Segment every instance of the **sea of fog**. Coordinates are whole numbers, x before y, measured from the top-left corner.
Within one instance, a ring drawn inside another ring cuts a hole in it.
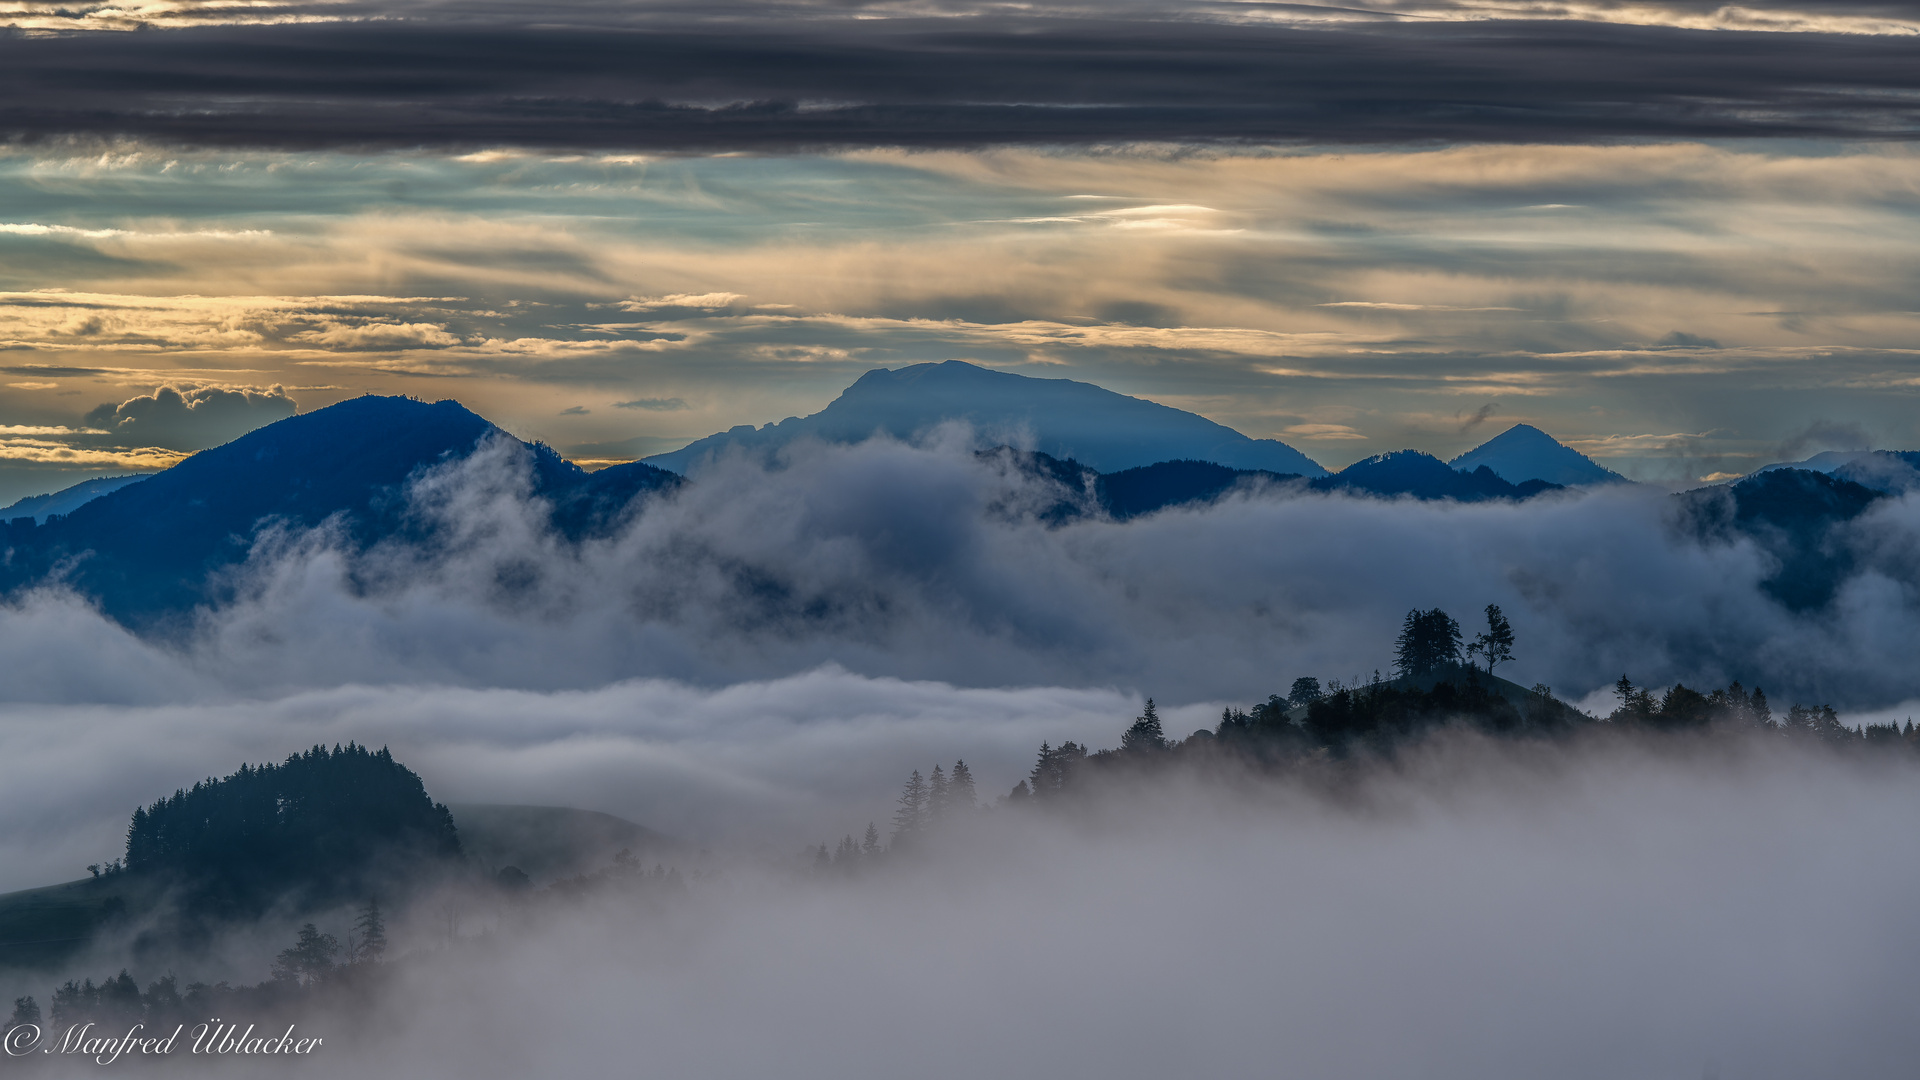
[[[560,804],[613,812],[706,848],[714,871],[661,911],[596,905],[415,952],[377,1030],[348,1032],[308,1072],[421,1076],[821,1076],[1778,1077],[1902,1075],[1920,1048],[1911,1017],[1920,1000],[1920,774],[1912,765],[1755,744],[1501,743],[1449,736],[1337,795],[1280,783],[1226,786],[1176,777],[1066,815],[986,812],[914,857],[852,880],[805,877],[799,849],[885,823],[904,775],[965,758],[989,801],[1023,777],[1041,740],[1109,746],[1152,695],[1176,738],[1309,675],[1354,680],[1386,667],[1406,609],[1442,606],[1472,629],[1480,607],[1501,604],[1520,638],[1505,676],[1599,705],[1610,682],[1762,685],[1776,704],[1834,702],[1850,720],[1900,718],[1919,693],[1918,502],[1890,498],[1838,535],[1860,567],[1828,609],[1790,615],[1759,589],[1771,567],[1758,547],[1683,539],[1668,495],[1624,487],[1485,506],[1396,502],[1260,490],[1135,521],[1044,526],[1033,515],[1058,494],[954,447],[876,443],[798,448],[776,468],[724,461],[604,539],[571,546],[547,533],[510,446],[426,474],[412,487],[413,512],[440,525],[438,546],[350,551],[334,531],[265,534],[236,580],[242,600],[167,638],[131,634],[53,586],[0,612],[0,891],[68,880],[119,854],[131,808],[200,779],[320,743],[389,745],[441,801]]]

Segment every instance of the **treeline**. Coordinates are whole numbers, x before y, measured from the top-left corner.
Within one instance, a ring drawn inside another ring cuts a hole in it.
[[[1599,731],[1630,731],[1780,738],[1803,744],[1920,754],[1920,730],[1912,723],[1846,727],[1831,706],[1792,705],[1777,717],[1762,689],[1747,690],[1739,681],[1705,693],[1678,683],[1657,695],[1623,675],[1615,687],[1618,706],[1605,717],[1592,716],[1555,697],[1546,684],[1524,688],[1492,674],[1498,665],[1515,659],[1516,633],[1498,606],[1484,608],[1486,628],[1469,639],[1457,621],[1440,609],[1408,611],[1393,648],[1394,677],[1322,682],[1315,676],[1295,678],[1285,695],[1275,694],[1246,708],[1226,707],[1217,725],[1181,739],[1168,738],[1152,698],[1121,733],[1118,747],[1094,751],[1073,741],[1041,744],[1033,768],[997,805],[1017,806],[1057,799],[1099,776],[1124,777],[1180,765],[1233,765],[1272,769],[1319,761],[1378,760],[1442,729],[1469,730],[1500,738],[1566,739]],[[915,771],[902,792],[892,847],[910,842],[925,826],[899,827],[929,820],[921,809],[931,789]],[[862,844],[848,837],[830,854],[825,844],[808,851],[821,870],[851,865],[884,853],[877,831],[871,825]]]
[[[818,874],[851,874],[892,852],[908,849],[944,823],[979,810],[977,791],[970,767],[962,760],[957,759],[950,773],[937,764],[925,778],[916,768],[904,784],[892,820],[889,841],[883,845],[878,827],[870,821],[859,840],[849,832],[831,850],[825,842],[807,849],[806,857],[811,870]]]
[[[51,993],[45,1016],[35,996],[16,997],[6,1030],[28,1024],[64,1031],[90,1022],[119,1033],[138,1023],[155,1032],[224,1015],[263,1020],[311,1003],[317,998],[337,999],[357,996],[378,978],[388,950],[386,918],[377,901],[369,901],[357,911],[344,944],[334,935],[321,932],[313,922],[302,925],[294,943],[277,954],[270,968],[270,978],[256,985],[192,982],[182,987],[172,972],[150,981],[144,991],[127,969],[100,982],[69,980]]]

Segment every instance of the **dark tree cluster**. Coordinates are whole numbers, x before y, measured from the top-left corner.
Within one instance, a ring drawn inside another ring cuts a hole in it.
[[[1845,748],[1906,749],[1920,754],[1920,732],[1909,718],[1904,728],[1896,724],[1844,725],[1830,704],[1813,707],[1793,703],[1783,717],[1775,717],[1764,691],[1757,687],[1750,693],[1738,682],[1706,694],[1677,683],[1656,697],[1648,688],[1637,686],[1624,674],[1613,688],[1619,704],[1606,720],[1618,725],[1669,731],[1718,729],[1755,731],[1803,742]]]
[[[55,1032],[91,1022],[110,1029],[125,1030],[134,1024],[145,1024],[150,1031],[171,1030],[175,1025],[199,1023],[223,1014],[263,1017],[309,1002],[318,994],[352,995],[378,975],[387,947],[384,916],[377,902],[371,900],[358,910],[344,950],[339,940],[308,922],[299,928],[296,941],[276,955],[269,980],[253,986],[195,982],[182,986],[171,972],[150,981],[144,991],[127,969],[100,982],[69,980],[51,992],[47,1017],[33,995],[17,998],[6,1028],[49,1023]]]
[[[1679,683],[1656,695],[1623,677],[1616,686],[1620,706],[1607,718],[1592,717],[1556,698],[1548,685],[1524,688],[1493,675],[1496,665],[1514,659],[1515,631],[1496,604],[1485,607],[1486,629],[1468,641],[1456,621],[1440,608],[1409,611],[1394,645],[1397,678],[1325,682],[1309,675],[1294,679],[1285,697],[1277,694],[1246,709],[1225,708],[1217,726],[1177,741],[1166,738],[1153,701],[1122,733],[1118,749],[1091,752],[1075,743],[1042,744],[1035,767],[1003,800],[1011,805],[1043,802],[1073,790],[1079,778],[1101,773],[1118,774],[1168,764],[1230,761],[1257,767],[1282,767],[1303,761],[1390,757],[1400,748],[1442,729],[1464,729],[1505,738],[1567,738],[1586,732],[1638,730],[1660,732],[1770,733],[1811,743],[1920,750],[1920,729],[1890,725],[1844,726],[1831,706],[1794,706],[1776,720],[1763,690],[1748,691],[1738,682],[1704,694]]]
[[[129,874],[164,875],[184,882],[201,902],[223,907],[253,907],[298,889],[318,900],[362,891],[390,865],[408,864],[409,873],[418,872],[420,860],[449,860],[460,855],[459,841],[449,811],[429,798],[420,777],[395,761],[385,748],[376,751],[350,743],[345,748],[316,746],[277,765],[245,765],[226,778],[205,780],[134,812],[128,832],[125,867]]]

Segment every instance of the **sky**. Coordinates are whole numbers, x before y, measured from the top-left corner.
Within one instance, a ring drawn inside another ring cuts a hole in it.
[[[1920,447],[1914,412],[1920,165],[1912,144],[1920,4],[839,4],[0,4],[0,320],[0,499],[42,493],[92,475],[160,467],[264,423],[365,392],[451,399],[591,466],[667,450],[714,431],[816,412],[867,369],[949,359],[1098,384],[1289,442],[1330,468],[1402,447],[1453,457],[1516,422],[1531,422],[1629,477],[1681,488],[1827,449]]]

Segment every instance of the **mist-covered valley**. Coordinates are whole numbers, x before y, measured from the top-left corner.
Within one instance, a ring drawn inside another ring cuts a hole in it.
[[[1913,496],[1889,494],[1819,536],[1837,576],[1825,601],[1795,610],[1768,588],[1783,566],[1764,536],[1700,529],[1695,504],[1620,484],[1476,503],[1366,497],[1252,477],[1211,498],[1135,517],[1058,511],[1081,494],[950,427],[917,442],[798,443],[771,460],[737,456],[648,495],[588,536],[557,531],[528,449],[504,438],[413,475],[391,509],[406,526],[367,543],[344,522],[262,528],[225,579],[226,599],[172,623],[127,626],[57,580],[21,593],[0,620],[8,677],[0,768],[0,889],[30,889],[109,867],[74,888],[123,888],[129,813],[197,781],[316,746],[384,746],[447,805],[581,807],[642,824],[668,846],[500,884],[502,854],[474,829],[450,876],[387,889],[388,952],[328,976],[269,977],[301,924],[346,943],[362,899],[289,891],[182,944],[153,938],[158,918],[109,920],[54,962],[8,969],[3,990],[46,1009],[67,979],[204,988],[181,1005],[134,1007],[157,1022],[198,1004],[295,1023],[328,1041],[308,1066],[339,1074],[554,1076],[643,1064],[673,1076],[1225,1073],[1279,1067],[1304,1076],[1881,1076],[1916,1049],[1901,1019],[1914,997],[1917,755],[1900,726],[1914,697]],[[1451,611],[1470,638],[1490,603],[1512,620],[1512,656],[1486,684],[1553,700],[1552,726],[1529,703],[1440,705],[1407,683],[1401,735],[1345,738],[1289,693],[1304,676],[1359,699],[1388,692],[1408,609]],[[1034,799],[1036,745],[1115,749],[1151,696],[1170,749],[1164,767],[1096,771],[1068,798]],[[978,806],[901,840],[900,781],[962,759],[978,782]],[[1686,723],[1659,721],[1660,692],[1679,683],[1705,692],[1738,681],[1774,702],[1772,728],[1705,711]],[[1249,707],[1286,750],[1211,754]],[[1836,706],[1829,737],[1795,737],[1788,705]],[[1641,721],[1611,691],[1622,674],[1655,692]],[[32,1062],[48,1071],[98,1067],[70,1053]],[[1851,728],[1892,723],[1893,739],[1863,742]]]

